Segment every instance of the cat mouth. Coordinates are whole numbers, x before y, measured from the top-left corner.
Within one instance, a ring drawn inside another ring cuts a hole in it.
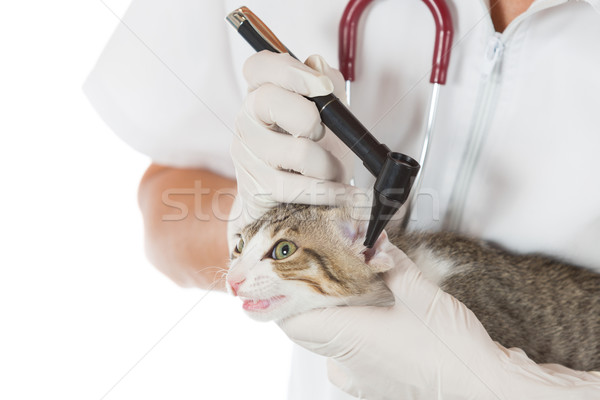
[[[280,296],[276,296],[266,299],[255,299],[241,298],[243,301],[243,309],[247,311],[257,312],[258,311],[262,311],[266,310],[270,308],[274,305],[283,301],[286,297],[282,295],[278,295]]]

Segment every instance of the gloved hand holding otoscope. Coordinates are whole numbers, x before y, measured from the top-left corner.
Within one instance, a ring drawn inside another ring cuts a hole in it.
[[[407,199],[420,167],[419,163],[410,157],[401,153],[391,151],[386,145],[379,142],[344,105],[334,94],[309,98],[316,104],[324,124],[351,150],[362,160],[365,167],[377,178],[374,186],[373,203],[364,246],[372,247],[384,228],[400,207]],[[268,50],[279,53],[287,53],[297,59],[275,36],[264,23],[247,8],[242,7],[229,14],[226,19],[256,51]]]

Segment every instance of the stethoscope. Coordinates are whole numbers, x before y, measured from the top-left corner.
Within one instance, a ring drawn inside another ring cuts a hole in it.
[[[436,27],[436,33],[432,69],[430,81],[433,85],[426,123],[426,130],[419,162],[404,154],[392,151],[384,144],[380,143],[338,98],[332,94],[310,98],[317,106],[323,123],[347,146],[363,161],[363,165],[376,177],[374,185],[373,202],[364,245],[371,248],[387,224],[402,205],[408,200],[411,189],[416,180],[417,194],[420,185],[421,165],[425,165],[434,125],[440,86],[445,84],[450,55],[453,32],[452,20],[445,0],[423,0],[432,13]],[[350,0],[344,11],[339,28],[339,65],[346,82],[347,100],[350,104],[350,85],[355,78],[354,69],[355,65],[358,24],[363,12],[373,0]],[[267,50],[282,53],[287,53],[296,58],[258,17],[246,7],[242,7],[228,14],[226,19],[251,46],[257,51]],[[410,200],[404,220],[407,223],[414,208],[414,200]]]
[[[453,22],[446,0],[422,0],[429,9],[435,21],[436,30],[431,74],[429,79],[432,86],[428,110],[426,115],[425,132],[421,152],[419,158],[419,163],[422,167],[417,175],[412,191],[413,195],[408,199],[407,212],[403,221],[404,225],[408,224],[410,217],[414,212],[416,204],[416,196],[420,192],[421,176],[427,161],[427,156],[431,143],[439,98],[440,87],[446,83],[447,73],[449,64],[453,34]],[[339,24],[338,47],[339,68],[346,81],[346,101],[350,106],[351,100],[351,84],[355,79],[355,68],[357,55],[358,25],[365,10],[374,0],[350,0],[346,6]]]

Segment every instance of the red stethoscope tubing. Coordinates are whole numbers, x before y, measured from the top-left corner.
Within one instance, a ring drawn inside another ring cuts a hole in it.
[[[431,12],[435,22],[436,31],[432,67],[430,79],[431,83],[445,84],[450,57],[453,34],[453,25],[450,12],[445,0],[422,0]],[[350,0],[347,5],[342,16],[339,26],[339,67],[346,81],[354,81],[355,77],[355,68],[358,24],[365,9],[373,0]]]
[[[416,198],[419,194],[422,174],[427,164],[427,157],[432,139],[439,95],[439,88],[446,83],[447,74],[450,58],[453,33],[453,22],[446,0],[422,0],[430,10],[435,21],[436,31],[430,82],[433,84],[430,101],[425,123],[425,132],[419,162],[421,168],[416,178],[411,195],[407,203],[407,210],[403,223],[405,228],[416,208]],[[339,27],[338,49],[339,53],[339,68],[346,81],[346,99],[350,106],[350,82],[355,81],[355,71],[358,25],[363,12],[373,0],[350,0],[347,5],[342,16]]]

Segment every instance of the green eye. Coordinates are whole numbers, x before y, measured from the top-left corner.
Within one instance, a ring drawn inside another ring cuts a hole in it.
[[[244,242],[242,238],[240,236],[240,239],[236,246],[235,250],[237,253],[241,253],[244,247]]]
[[[278,260],[284,259],[288,257],[296,251],[297,247],[293,242],[284,240],[277,243],[273,249],[271,256],[273,259]]]

